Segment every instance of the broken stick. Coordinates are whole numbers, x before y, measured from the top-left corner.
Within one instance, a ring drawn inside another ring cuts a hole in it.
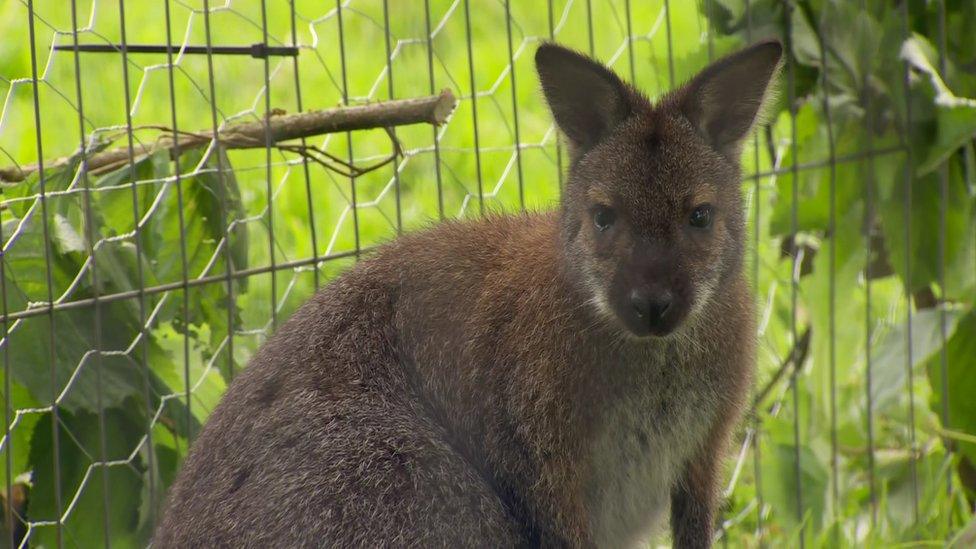
[[[217,132],[217,140],[222,147],[229,149],[259,148],[276,145],[281,142],[323,134],[426,123],[440,126],[445,122],[458,102],[449,89],[444,89],[439,95],[417,98],[395,100],[300,113],[268,116],[265,121],[253,121],[228,125]],[[175,139],[170,129],[150,146],[135,144],[132,153],[134,157],[140,158],[159,150],[184,150],[207,146],[215,139],[212,131],[177,134]],[[119,167],[129,162],[130,150],[125,146],[91,154],[87,159],[88,172],[96,172],[104,168]],[[0,167],[0,180],[11,182],[22,181],[38,169],[38,165]],[[56,168],[68,164],[72,157],[65,157],[44,163],[45,168]]]

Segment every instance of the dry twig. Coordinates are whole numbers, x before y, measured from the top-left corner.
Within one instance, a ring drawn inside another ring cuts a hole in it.
[[[293,114],[271,115],[264,120],[232,124],[218,131],[217,139],[222,147],[229,149],[263,148],[269,144],[283,150],[293,152],[346,175],[357,176],[393,161],[402,151],[397,141],[393,139],[395,152],[391,157],[374,166],[361,168],[348,164],[316,147],[283,143],[287,141],[324,134],[378,128],[385,128],[392,137],[391,127],[423,123],[439,125],[444,123],[458,102],[449,89],[444,89],[439,95],[409,99],[396,100]],[[140,129],[154,129],[166,132],[150,146],[136,144],[132,153],[136,160],[160,150],[184,150],[209,146],[214,139],[213,131],[187,132],[174,133],[172,129],[159,126],[147,126]],[[129,162],[130,152],[127,147],[110,149],[92,154],[87,158],[87,167],[90,173],[103,173],[123,166]],[[37,165],[0,168],[0,180],[11,182],[22,181],[38,169]],[[68,164],[72,157],[65,157],[44,163],[45,168],[57,168]]]

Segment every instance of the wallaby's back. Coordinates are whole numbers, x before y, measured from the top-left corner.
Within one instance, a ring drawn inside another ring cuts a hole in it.
[[[485,223],[478,226],[447,225],[386,247],[342,276],[307,303],[275,333],[232,384],[200,434],[169,497],[170,503],[153,545],[160,547],[192,546],[399,545],[513,545],[520,541],[520,528],[481,473],[454,448],[447,433],[416,390],[417,378],[400,360],[394,315],[401,280],[424,280],[427,276],[454,277],[467,288],[478,288],[490,270],[495,224]]]

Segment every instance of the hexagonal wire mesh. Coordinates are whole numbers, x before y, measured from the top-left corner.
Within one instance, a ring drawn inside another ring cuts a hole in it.
[[[738,43],[708,28],[708,3],[614,0],[556,0],[534,2],[435,0],[407,4],[385,0],[274,3],[255,0],[215,2],[22,1],[7,4],[3,26],[17,54],[0,58],[0,81],[7,91],[0,118],[0,151],[9,162],[2,204],[3,355],[6,413],[2,447],[9,544],[122,545],[145,542],[161,499],[189,443],[231,378],[275,326],[330,277],[382,242],[433,220],[480,215],[491,210],[544,208],[558,198],[566,165],[555,130],[540,99],[531,60],[535,44],[551,38],[598,56],[654,98]],[[798,300],[805,255],[816,249],[787,238],[787,267],[763,263],[780,250],[766,222],[752,222],[751,275],[760,295],[760,365],[754,406],[727,471],[727,508],[717,534],[724,540],[787,540],[790,523],[803,529],[814,506],[842,515],[838,502],[853,494],[837,484],[856,477],[877,521],[876,473],[870,351],[856,363],[866,371],[866,463],[845,478],[838,471],[837,425],[831,422],[830,481],[811,477],[804,431],[811,429],[797,385],[802,365],[810,362],[811,322]],[[306,156],[269,143],[234,151],[207,137],[203,149],[158,147],[165,138],[206,134],[280,110],[292,112],[434,94],[446,86],[461,100],[447,124],[321,135],[301,140]],[[903,144],[866,144],[855,154],[798,151],[796,73],[792,60],[785,68],[783,93],[791,107],[782,120],[760,132],[744,157],[750,218],[760,216],[765,194],[792,191],[791,235],[797,235],[799,175],[905,152]],[[896,327],[913,309],[893,299],[889,316],[871,315],[872,276],[864,276],[863,342],[869,347],[878,327]],[[811,368],[827,373],[831,399],[836,393],[835,308],[835,264],[830,261],[829,353]],[[905,386],[916,521],[918,504],[914,371]],[[282,55],[235,55],[214,48],[255,44],[281,48]],[[791,511],[776,508],[777,482],[790,484]],[[114,161],[93,167],[92,159],[122,146]],[[756,437],[768,421],[788,432]],[[949,334],[944,315],[939,336],[944,344]],[[866,258],[878,242],[865,237]],[[102,46],[105,51],[85,51],[77,45]],[[871,183],[865,186],[870,217]]]

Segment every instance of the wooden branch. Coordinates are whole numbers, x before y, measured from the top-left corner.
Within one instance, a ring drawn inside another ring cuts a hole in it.
[[[444,124],[458,102],[449,89],[444,89],[439,95],[417,98],[396,100],[293,114],[271,115],[264,121],[255,121],[233,124],[219,130],[217,137],[221,146],[231,149],[262,148],[269,144],[275,146],[281,142],[324,134],[378,128],[385,128],[423,123],[437,125]],[[135,144],[134,157],[140,158],[159,150],[184,150],[208,146],[214,139],[212,130],[181,134],[174,140],[172,129],[153,127],[168,133],[163,135],[151,146]],[[90,155],[87,160],[88,172],[96,173],[120,167],[129,162],[129,148],[116,148]],[[0,168],[0,180],[11,182],[21,181],[38,169],[37,165]],[[71,156],[45,162],[45,168],[56,168],[69,164]]]

